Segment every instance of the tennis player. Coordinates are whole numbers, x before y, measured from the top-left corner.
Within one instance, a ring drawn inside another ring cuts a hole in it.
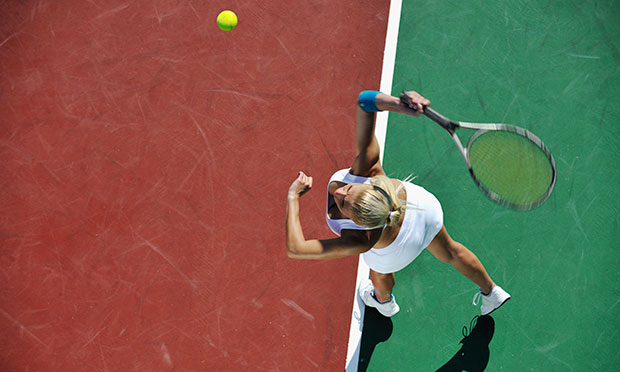
[[[416,116],[431,102],[414,91],[406,92],[418,108],[417,112],[403,104],[399,98],[375,91],[363,91],[359,96],[356,111],[356,156],[351,167],[335,172],[328,183],[328,192],[326,218],[328,226],[339,237],[331,239],[311,240],[305,239],[299,219],[299,198],[312,187],[312,178],[301,172],[290,187],[288,193],[286,223],[287,253],[290,258],[323,260],[361,254],[370,269],[370,278],[357,289],[366,306],[375,307],[384,316],[391,317],[400,310],[392,292],[395,282],[394,273],[406,267],[426,248],[439,260],[451,265],[481,288],[474,296],[474,306],[482,297],[481,312],[485,316],[503,305],[511,296],[494,283],[476,255],[460,243],[452,239],[443,225],[443,213],[439,201],[429,192],[416,184],[387,177],[380,163],[378,142],[374,135],[376,111],[387,111]]]

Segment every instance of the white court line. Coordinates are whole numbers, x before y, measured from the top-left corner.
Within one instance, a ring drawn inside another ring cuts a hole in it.
[[[348,349],[346,361],[346,372],[358,372],[358,365],[365,307],[357,294],[357,290],[362,280],[369,278],[369,269],[361,256],[359,256],[358,267],[350,329],[349,338]],[[402,0],[391,0],[390,5],[382,71],[380,86],[380,91],[390,94],[392,89],[395,60],[399,26],[402,4]],[[375,129],[375,135],[378,141],[380,149],[380,159],[383,163],[384,150],[387,128],[388,116],[388,112],[381,112],[377,114]]]

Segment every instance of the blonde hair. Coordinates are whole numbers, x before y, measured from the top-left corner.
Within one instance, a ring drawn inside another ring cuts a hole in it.
[[[359,225],[371,228],[381,228],[385,226],[396,226],[400,220],[406,208],[406,201],[398,199],[398,193],[405,185],[401,183],[398,187],[394,187],[392,182],[386,175],[379,175],[371,178],[370,183],[374,188],[365,191],[351,207],[352,213],[352,219]]]

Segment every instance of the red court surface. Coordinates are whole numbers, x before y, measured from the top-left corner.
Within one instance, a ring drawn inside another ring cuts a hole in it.
[[[315,177],[315,189],[302,199],[302,221],[307,237],[331,237],[323,219],[326,181],[334,170],[349,166],[354,154],[354,100],[361,89],[378,89],[389,2],[273,1],[69,1],[5,1],[0,4],[0,119],[1,290],[0,305],[0,371],[341,371],[344,367],[358,258],[321,262],[291,261],[285,255],[284,222],[286,190],[300,169]],[[233,9],[239,17],[239,26],[232,32],[219,31],[214,20],[221,9]]]

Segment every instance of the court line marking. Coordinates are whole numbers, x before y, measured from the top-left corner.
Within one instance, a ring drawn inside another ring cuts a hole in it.
[[[358,372],[358,367],[365,306],[357,294],[357,289],[362,281],[369,277],[369,269],[360,254],[358,261],[357,275],[354,296],[354,300],[351,319],[347,355],[345,367],[345,372]],[[380,87],[380,91],[390,94],[392,89],[397,44],[399,27],[402,5],[402,0],[391,0],[389,12],[385,46]],[[375,133],[380,149],[380,159],[383,164],[384,150],[387,130],[388,112],[378,112],[376,120]]]

